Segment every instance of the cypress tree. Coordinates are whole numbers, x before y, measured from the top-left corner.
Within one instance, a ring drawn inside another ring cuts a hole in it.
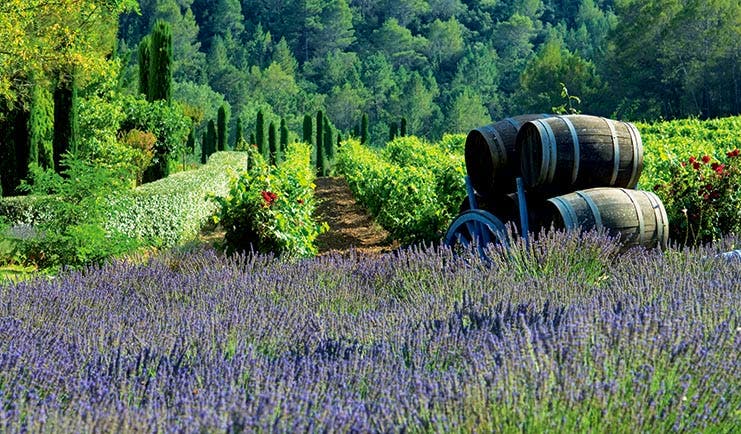
[[[313,143],[312,132],[312,119],[310,115],[306,114],[303,120],[303,142],[310,145]]]
[[[139,93],[143,94],[148,97],[150,82],[149,78],[151,55],[151,37],[147,35],[141,39],[139,44],[138,53],[139,77]]]
[[[208,124],[207,131],[207,146],[206,146],[208,153],[206,154],[210,157],[216,150],[217,142],[217,133],[216,126],[213,120],[210,120]]]
[[[226,146],[228,138],[228,124],[229,120],[225,105],[223,105],[218,109],[217,126],[218,127],[217,134],[217,151],[223,151],[227,150]]]
[[[316,163],[315,163],[318,175],[323,177],[323,171],[325,164],[324,162],[325,158],[323,150],[324,141],[323,137],[324,129],[323,125],[324,117],[323,113],[320,109],[317,114],[316,121]]]
[[[361,127],[360,136],[361,144],[366,144],[364,143],[368,142],[369,137],[368,132],[368,119],[367,114],[364,113],[362,116],[361,123]]]
[[[42,167],[49,168],[53,168],[52,142],[54,123],[54,111],[51,93],[44,87],[36,83],[33,88],[30,112],[29,116],[28,127],[30,145],[29,154],[29,164],[34,163]]]
[[[242,146],[241,144],[243,140],[243,133],[242,118],[238,117],[236,121],[235,141],[234,148],[236,150],[241,150]]]
[[[280,138],[278,150],[278,163],[282,162],[283,158],[283,155],[287,148],[288,144],[288,134],[289,134],[285,119],[286,118],[282,118],[280,126]]]
[[[277,165],[278,151],[278,147],[276,133],[276,128],[274,122],[271,121],[269,125],[268,135],[269,149],[270,154],[269,155],[269,163],[273,165]]]
[[[148,101],[166,100],[170,104],[172,97],[173,50],[172,31],[171,26],[165,20],[157,20],[152,31],[151,38],[151,53],[149,79],[149,86]]]
[[[397,122],[391,122],[389,130],[389,141],[392,141],[397,137],[398,133],[398,127],[396,123]]]
[[[405,137],[407,134],[407,121],[405,117],[402,117],[401,119],[400,134],[398,134],[402,137]]]
[[[250,134],[249,144],[252,145],[256,145],[256,139],[255,134],[256,133],[252,132]]]
[[[208,157],[207,140],[207,133],[204,131],[201,138],[201,163],[206,165]]]
[[[330,168],[334,154],[334,142],[332,138],[332,129],[329,123],[327,118],[325,118],[324,125],[324,142],[323,146],[324,148],[322,166],[322,172],[323,176],[328,176],[330,173]]]
[[[256,143],[258,148],[258,152],[268,161],[268,152],[264,129],[265,128],[264,119],[264,115],[260,109],[257,114],[256,127]]]
[[[54,92],[54,119],[53,152],[54,167],[58,172],[62,172],[61,160],[64,154],[69,153],[76,154],[78,149],[79,134],[78,105],[78,101],[75,74],[73,73],[68,78],[60,77]]]

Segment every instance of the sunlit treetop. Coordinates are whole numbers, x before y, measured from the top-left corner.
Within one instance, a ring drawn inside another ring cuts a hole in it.
[[[3,0],[0,4],[0,40],[5,41],[0,48],[0,102],[11,105],[24,99],[33,80],[59,76],[63,79],[72,69],[82,77],[111,73],[107,57],[112,51],[115,43],[118,16],[121,12],[138,10],[137,0]]]

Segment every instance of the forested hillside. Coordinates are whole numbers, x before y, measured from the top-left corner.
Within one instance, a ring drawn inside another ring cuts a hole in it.
[[[379,0],[141,0],[141,14],[127,13],[120,19],[120,56],[130,56],[158,18],[171,22],[174,30],[175,98],[205,110],[204,119],[213,119],[223,97],[231,107],[232,123],[240,116],[249,129],[259,108],[270,118],[286,117],[292,131],[299,131],[302,115],[323,108],[338,129],[350,132],[367,112],[374,143],[388,138],[388,124],[406,117],[409,133],[436,138],[444,132],[460,132],[513,113],[549,111],[565,103],[560,82],[580,100],[579,111],[634,120],[693,116],[712,117],[738,113],[741,108],[741,6],[737,0],[615,0]],[[135,91],[136,55],[128,63],[125,85]]]

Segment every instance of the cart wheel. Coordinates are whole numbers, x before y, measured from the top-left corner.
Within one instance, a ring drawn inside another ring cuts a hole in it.
[[[476,209],[466,211],[459,215],[451,224],[445,236],[444,242],[452,248],[460,247],[467,248],[473,244],[476,246],[479,256],[483,259],[488,259],[484,249],[489,243],[498,243],[508,248],[508,242],[506,229],[503,223],[496,217],[487,211]]]

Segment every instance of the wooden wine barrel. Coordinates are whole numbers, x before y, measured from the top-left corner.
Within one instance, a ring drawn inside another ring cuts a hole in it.
[[[475,190],[481,195],[486,197],[498,194],[504,194],[516,191],[514,179],[520,175],[520,163],[516,151],[516,139],[518,131],[523,124],[531,120],[549,117],[549,114],[528,114],[509,118],[473,130],[468,134],[465,144],[465,161],[467,173]]]
[[[584,190],[552,198],[547,201],[550,221],[555,227],[568,230],[583,229],[605,229],[611,236],[618,236],[624,248],[636,246],[667,248],[669,225],[666,211],[661,201],[654,193],[645,191],[603,187]]]
[[[635,188],[641,173],[643,164],[643,147],[640,134],[634,124],[588,115],[568,115],[533,120],[528,122],[521,127],[516,139],[516,144],[521,160],[521,173],[526,186],[529,190],[538,191],[555,195],[586,188],[609,187]]]

